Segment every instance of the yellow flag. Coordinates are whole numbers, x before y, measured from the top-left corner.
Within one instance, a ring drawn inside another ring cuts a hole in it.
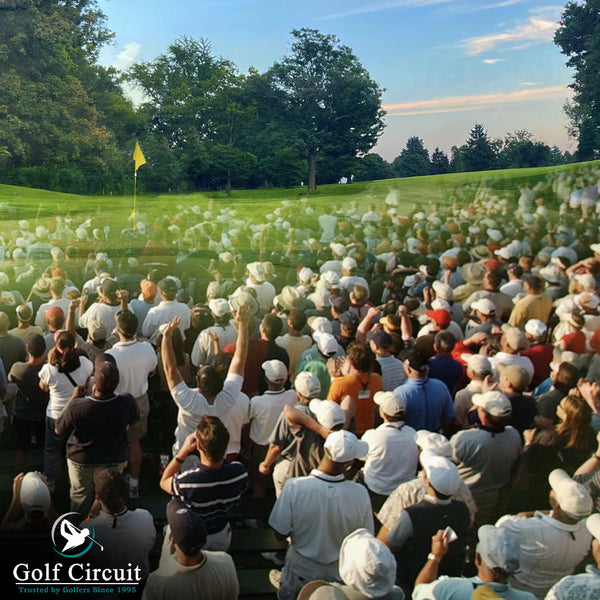
[[[135,163],[135,171],[137,172],[138,168],[143,165],[146,164],[146,160],[143,154],[138,142],[136,141],[135,149],[133,155],[133,159]]]

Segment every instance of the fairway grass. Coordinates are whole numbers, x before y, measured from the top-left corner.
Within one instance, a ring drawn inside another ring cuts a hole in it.
[[[227,207],[235,208],[242,219],[249,219],[254,223],[266,222],[264,218],[285,200],[297,203],[298,210],[304,210],[298,200],[308,196],[310,205],[319,213],[322,209],[343,208],[354,200],[363,208],[370,204],[381,206],[390,192],[394,193],[398,202],[397,214],[406,214],[416,206],[427,213],[433,203],[444,204],[453,200],[458,190],[458,202],[465,203],[478,190],[486,188],[499,197],[507,197],[516,202],[520,185],[529,180],[532,186],[551,171],[571,171],[593,163],[579,163],[557,167],[505,170],[471,173],[462,173],[320,186],[316,192],[308,195],[306,188],[239,190],[233,190],[229,198],[225,192],[206,192],[190,194],[162,194],[158,195],[138,194],[136,219],[150,226],[158,217],[173,217],[179,210],[198,206],[202,212]],[[115,251],[124,244],[118,233],[132,225],[133,194],[126,196],[82,196],[0,184],[0,208],[2,212],[2,232],[6,241],[16,229],[16,220],[28,219],[32,228],[39,224],[54,230],[56,216],[72,216],[74,228],[89,217],[93,217],[93,227],[110,226]]]

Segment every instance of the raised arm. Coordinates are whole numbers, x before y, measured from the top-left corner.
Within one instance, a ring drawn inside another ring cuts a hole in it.
[[[176,359],[172,343],[172,338],[174,330],[178,327],[180,321],[179,317],[175,317],[168,324],[164,330],[161,345],[161,356],[165,377],[169,390],[171,390],[184,380],[178,368]]]
[[[248,351],[249,337],[249,325],[253,316],[247,306],[241,305],[235,316],[235,324],[238,331],[238,337],[236,343],[234,355],[228,371],[228,375],[239,375],[243,377]]]

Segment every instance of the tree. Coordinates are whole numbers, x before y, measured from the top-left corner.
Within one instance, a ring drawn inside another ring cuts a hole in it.
[[[436,147],[432,155],[431,160],[431,174],[444,174],[450,172],[450,165],[448,157],[442,150]]]
[[[560,47],[562,53],[569,57],[566,64],[574,69],[574,80],[570,86],[574,91],[573,100],[564,107],[571,122],[571,131],[580,141],[576,156],[578,160],[587,160],[600,157],[600,0],[585,0],[581,2],[567,2],[553,41]]]
[[[450,172],[464,172],[464,165],[462,155],[462,150],[456,146],[452,146],[451,151],[450,167]]]
[[[394,172],[397,177],[408,177],[426,175],[430,173],[430,167],[429,154],[425,147],[422,139],[415,136],[409,138],[405,147],[399,156],[394,159],[392,166]]]
[[[387,179],[393,177],[393,171],[389,163],[387,163],[378,153],[370,153],[359,160],[359,170],[353,181],[369,181]]]
[[[101,47],[113,36],[104,26],[105,16],[98,10],[96,0],[23,0],[4,4],[0,13],[0,165],[7,180],[13,179],[22,184],[34,183],[39,186],[76,192],[100,191],[119,161],[120,156],[112,133],[102,121],[102,115],[94,104],[86,84],[91,82],[92,74],[91,68]]]
[[[349,47],[342,45],[335,36],[323,34],[316,30],[304,28],[292,31],[293,40],[290,54],[274,64],[267,74],[274,88],[283,93],[287,118],[295,125],[303,142],[309,167],[308,174],[309,191],[316,190],[316,175],[317,155],[322,151],[335,158],[344,156],[355,157],[371,149],[384,128],[383,120],[384,112],[381,108],[382,89],[375,83]]]
[[[495,149],[484,128],[481,124],[476,124],[470,133],[469,137],[466,142],[466,145],[461,148],[461,152],[464,165],[466,171],[481,171],[493,169],[497,167],[497,161]]]

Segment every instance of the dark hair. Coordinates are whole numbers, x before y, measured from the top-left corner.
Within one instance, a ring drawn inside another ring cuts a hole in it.
[[[125,502],[128,497],[129,489],[125,475],[119,471],[116,467],[108,467],[106,468],[100,468],[95,471],[93,476],[96,494],[102,503],[111,513],[115,513],[121,510]]]
[[[368,343],[355,340],[348,345],[347,352],[347,359],[354,368],[363,373],[369,373],[373,371],[375,360],[375,356]]]
[[[28,335],[25,341],[26,345],[26,350],[31,356],[35,358],[39,358],[43,356],[46,351],[46,344],[43,335],[33,333],[33,334]]]
[[[224,382],[226,377],[231,363],[233,359],[233,355],[230,353],[221,352],[215,356],[213,363],[214,367],[220,375]]]
[[[57,336],[55,347],[49,355],[48,360],[50,364],[57,367],[59,372],[64,373],[71,373],[80,367],[80,360],[75,347],[75,339],[72,334],[67,331],[63,331]]]
[[[128,310],[122,310],[117,313],[117,329],[122,335],[128,339],[133,338],[136,334],[139,322],[137,316],[132,312]]]
[[[307,321],[307,317],[305,313],[298,309],[292,309],[288,316],[288,321],[294,330],[294,331],[301,332],[305,326]]]
[[[272,313],[268,313],[264,316],[261,324],[268,340],[273,341],[281,334],[283,327],[283,323],[280,317]]]
[[[486,274],[487,279],[493,288],[496,290],[498,289],[502,281],[502,277],[499,271],[488,271]]]
[[[186,356],[184,346],[184,342],[182,334],[177,326],[173,331],[171,343],[175,357],[177,366],[184,366],[186,362]],[[157,348],[160,348],[162,342],[163,334],[159,333],[156,340],[156,344]]]
[[[507,272],[510,272],[514,274],[517,278],[521,278],[523,274],[523,270],[521,266],[517,263],[511,263],[507,268]]]
[[[229,433],[225,426],[218,417],[210,416],[202,416],[199,421],[196,430],[196,439],[201,449],[204,453],[211,461],[216,462],[223,459],[229,443]]]
[[[579,371],[573,364],[566,362],[560,363],[553,381],[553,385],[555,389],[566,395],[570,390],[576,386],[579,378]]]
[[[406,359],[410,367],[421,375],[426,375],[428,368],[428,358],[426,354],[421,351],[417,349],[413,349],[407,354]]]
[[[452,333],[446,330],[438,332],[435,336],[434,341],[434,346],[438,351],[442,353],[447,354],[451,353],[455,346],[456,341]]]
[[[529,275],[524,278],[523,282],[529,285],[532,290],[536,292],[540,292],[543,288],[543,283],[542,279],[538,276],[534,275]]]
[[[197,383],[199,391],[205,396],[211,398],[217,395],[223,388],[223,380],[215,368],[211,365],[203,365],[198,368],[197,375]]]

